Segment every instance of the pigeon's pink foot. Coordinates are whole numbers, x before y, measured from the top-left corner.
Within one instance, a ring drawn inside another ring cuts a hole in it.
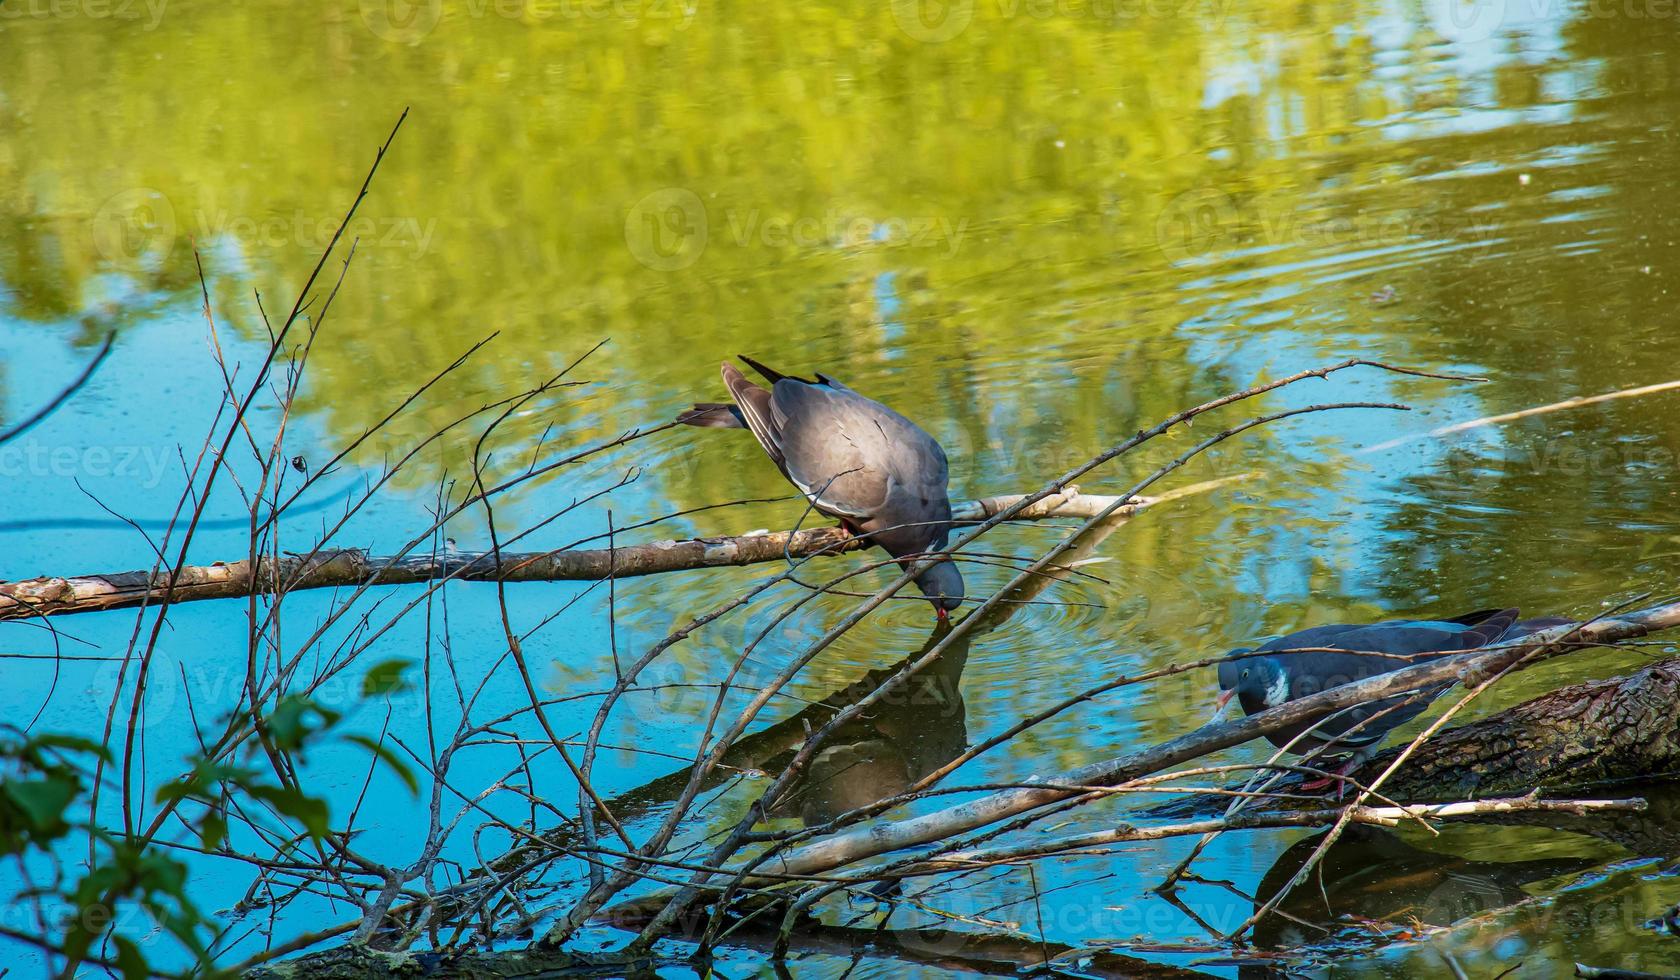
[[[1369,760],[1372,752],[1368,749],[1362,749],[1346,759],[1333,770],[1335,776],[1328,776],[1304,782],[1299,787],[1302,792],[1314,792],[1328,788],[1333,783],[1336,787],[1336,799],[1340,802],[1350,781],[1344,778],[1357,770]]]

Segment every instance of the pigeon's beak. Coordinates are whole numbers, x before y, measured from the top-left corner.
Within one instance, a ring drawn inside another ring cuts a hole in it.
[[[1216,700],[1216,710],[1211,718],[1209,723],[1221,721],[1230,713],[1230,703],[1235,693],[1234,689],[1221,691]]]

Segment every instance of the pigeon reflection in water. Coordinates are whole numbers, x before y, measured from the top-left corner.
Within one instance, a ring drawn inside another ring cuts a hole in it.
[[[776,817],[796,817],[808,825],[822,824],[841,814],[905,792],[917,781],[958,756],[967,746],[966,713],[961,691],[961,680],[969,650],[966,639],[954,640],[935,662],[909,679],[904,686],[837,731],[775,810]],[[902,663],[866,674],[852,689],[866,695],[903,667]],[[935,634],[928,643],[935,643],[943,634]],[[813,725],[827,719],[816,717]]]

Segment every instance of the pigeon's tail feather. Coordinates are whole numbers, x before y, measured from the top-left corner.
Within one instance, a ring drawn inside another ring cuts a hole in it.
[[[1507,635],[1520,614],[1517,608],[1509,608],[1490,612],[1481,620],[1468,624],[1472,626],[1466,639],[1471,641],[1465,644],[1464,649],[1474,649],[1497,642]]]
[[[819,373],[816,380],[787,374],[777,371],[746,355],[736,355],[773,386],[781,381],[786,380],[797,382],[806,385],[832,385],[831,381]]]
[[[676,423],[699,427],[738,428],[749,428],[736,405],[724,403],[698,403],[691,409],[678,414]]]
[[[785,456],[781,447],[779,434],[771,404],[772,393],[754,384],[732,365],[726,362],[721,365],[724,382],[734,400],[741,419],[778,467],[785,469]]]
[[[1505,611],[1501,609],[1484,609],[1450,618],[1443,621],[1474,627]]]
[[[744,354],[737,354],[739,358],[772,385],[788,376],[769,367]]]

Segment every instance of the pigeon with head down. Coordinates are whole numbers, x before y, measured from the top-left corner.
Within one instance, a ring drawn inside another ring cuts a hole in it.
[[[678,416],[677,422],[694,426],[748,429],[786,478],[806,496],[817,511],[837,519],[845,529],[872,542],[907,567],[923,557],[945,549],[951,524],[947,457],[936,440],[905,416],[820,373],[812,380],[785,375],[742,355],[742,359],[770,384],[768,389],[755,384],[729,363],[722,364],[722,376],[733,402],[700,404]],[[957,564],[943,558],[925,569],[915,580],[942,622],[960,603],[966,591]]]
[[[1439,657],[1458,654],[1527,635],[1571,620],[1554,618],[1519,620],[1517,609],[1478,611],[1443,621],[1395,620],[1369,624],[1336,624],[1313,627],[1273,639],[1256,648],[1232,650],[1218,666],[1218,717],[1223,715],[1234,697],[1249,716],[1340,685],[1357,682]],[[1339,768],[1344,776],[1372,757],[1388,733],[1421,714],[1429,703],[1452,686],[1444,682],[1418,692],[1398,694],[1306,720],[1265,735],[1273,745],[1300,754],[1322,750],[1349,750],[1352,754]],[[1328,780],[1306,783],[1303,788],[1321,788]]]

